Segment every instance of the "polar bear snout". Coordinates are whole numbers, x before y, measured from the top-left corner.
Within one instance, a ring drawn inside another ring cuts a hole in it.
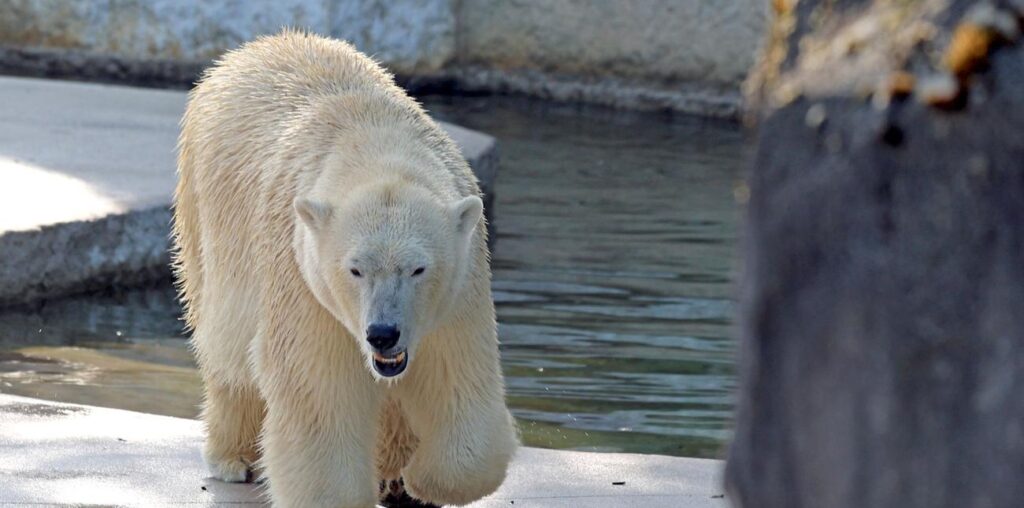
[[[380,324],[374,323],[367,328],[366,335],[367,342],[377,351],[383,353],[394,347],[398,343],[401,333],[397,326],[388,324]]]
[[[367,342],[373,349],[372,354],[374,370],[381,376],[387,378],[398,376],[404,371],[408,363],[409,357],[405,347],[398,347],[401,332],[396,325],[374,323],[367,328],[366,335]]]

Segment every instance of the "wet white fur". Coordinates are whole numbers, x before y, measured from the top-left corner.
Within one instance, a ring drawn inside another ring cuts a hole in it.
[[[412,495],[437,504],[465,504],[493,492],[501,483],[516,445],[514,426],[504,401],[484,223],[475,213],[476,180],[453,142],[379,66],[343,42],[289,31],[250,43],[224,56],[191,93],[179,142],[179,177],[174,210],[175,267],[198,364],[205,383],[204,423],[208,432],[204,455],[214,475],[231,482],[244,479],[243,465],[263,471],[275,507],[372,507],[378,498],[378,479],[402,476]],[[427,256],[432,265],[409,294],[408,316],[410,365],[397,381],[375,377],[360,330],[366,309],[357,281],[348,280],[347,255],[371,242],[376,269],[399,271],[406,255]],[[460,230],[459,212],[467,210],[475,225]]]

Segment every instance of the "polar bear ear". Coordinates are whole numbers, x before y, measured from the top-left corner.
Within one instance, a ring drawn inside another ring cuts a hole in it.
[[[333,210],[329,204],[324,203],[303,198],[297,198],[293,204],[298,215],[309,228],[314,231],[319,231],[330,218],[333,212]]]
[[[456,227],[456,231],[465,239],[469,238],[475,229],[483,214],[483,204],[481,199],[477,196],[468,196],[454,203],[452,207],[452,212]]]

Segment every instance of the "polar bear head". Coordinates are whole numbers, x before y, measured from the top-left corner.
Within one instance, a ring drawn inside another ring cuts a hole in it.
[[[304,278],[319,302],[335,316],[358,342],[373,373],[380,378],[394,378],[401,375],[414,357],[420,338],[434,330],[449,313],[450,307],[464,287],[473,257],[474,233],[482,217],[483,207],[480,197],[472,196],[445,203],[422,187],[404,180],[362,186],[335,200],[298,198],[294,204],[299,221],[296,253]]]

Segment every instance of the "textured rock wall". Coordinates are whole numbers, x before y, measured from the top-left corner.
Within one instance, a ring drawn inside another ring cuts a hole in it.
[[[449,0],[115,0],[108,2],[89,0],[6,0],[0,4],[0,44],[13,47],[79,50],[137,60],[206,61],[259,35],[278,32],[282,26],[304,28],[350,40],[364,51],[374,55],[399,72],[434,72],[452,57],[454,50],[454,17]]]
[[[764,27],[765,4],[764,0],[646,0],[639,2],[615,0],[536,0],[532,1],[476,0],[459,3],[458,59],[461,63],[484,65],[508,69],[527,69],[590,76],[608,76],[637,79],[669,85],[682,82],[698,82],[733,86],[743,80],[754,58]]]
[[[741,383],[735,440],[728,455],[727,484],[734,506],[766,508],[891,508],[1018,507],[1024,497],[1024,248],[1024,50],[1021,39],[1023,2],[932,1],[778,0],[770,45],[749,84],[759,133],[752,167],[741,293]]]

